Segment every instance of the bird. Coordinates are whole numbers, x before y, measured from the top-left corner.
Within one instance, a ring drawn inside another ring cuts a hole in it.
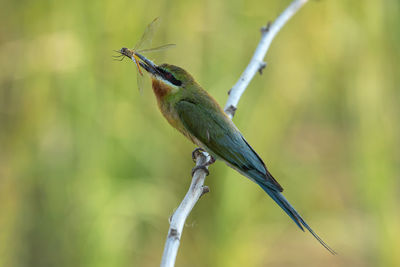
[[[337,253],[317,235],[282,194],[283,189],[269,171],[261,158],[245,139],[239,130],[213,97],[196,82],[192,75],[180,67],[168,64],[157,65],[137,52],[135,53],[140,59],[140,66],[149,73],[152,84],[152,88],[156,98],[159,109],[170,125],[175,128],[197,146],[211,155],[212,160],[199,168],[204,168],[216,160],[221,160],[229,166],[260,186],[296,224],[304,232],[305,227],[332,255]],[[120,52],[128,52],[123,47]],[[131,52],[125,55],[131,57]]]

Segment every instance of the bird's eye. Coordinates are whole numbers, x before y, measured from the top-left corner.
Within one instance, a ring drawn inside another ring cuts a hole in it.
[[[166,72],[165,76],[168,80],[172,80],[174,77],[171,75],[173,74],[167,73]]]
[[[163,69],[159,68],[158,69],[158,70],[166,80],[167,80],[173,84],[177,86],[181,86],[182,84],[182,82],[177,79],[169,72]]]

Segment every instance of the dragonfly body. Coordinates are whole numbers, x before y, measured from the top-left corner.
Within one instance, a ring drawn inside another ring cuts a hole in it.
[[[142,79],[143,73],[140,66],[139,61],[139,57],[138,59],[137,53],[143,53],[156,52],[171,48],[175,46],[175,44],[169,44],[148,48],[151,44],[154,33],[159,23],[159,19],[155,18],[146,28],[140,40],[136,44],[133,49],[131,49],[124,47],[117,51],[120,55],[116,56],[116,58],[120,58],[121,61],[126,57],[130,58],[136,64],[137,70],[137,83],[139,91],[141,91],[143,86],[142,85]]]

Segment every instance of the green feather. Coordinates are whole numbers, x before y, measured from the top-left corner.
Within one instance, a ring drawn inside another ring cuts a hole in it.
[[[198,104],[196,101],[184,99],[175,104],[176,111],[183,125],[188,132],[202,143],[205,149],[215,157],[221,159],[244,175],[251,179],[264,184],[275,190],[282,191],[282,188],[267,170],[262,160],[246,141],[231,120],[220,111],[219,112],[212,108],[208,109],[203,105]]]

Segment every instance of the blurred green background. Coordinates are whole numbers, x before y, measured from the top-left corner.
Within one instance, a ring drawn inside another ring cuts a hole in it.
[[[168,219],[183,197],[190,183],[190,172],[193,165],[190,155],[194,146],[168,125],[158,110],[148,80],[142,95],[137,91],[135,65],[130,61],[112,61],[113,50],[124,46],[133,47],[150,21],[160,15],[161,22],[152,44],[177,43],[176,48],[149,56],[157,63],[166,62],[184,67],[224,106],[228,92],[247,64],[260,38],[259,27],[276,18],[291,1],[232,0],[214,1],[123,1],[8,1],[0,3],[0,266],[157,266],[160,261],[168,226]],[[310,2],[286,25],[273,42],[266,59],[268,65],[262,76],[257,75],[242,98],[234,121],[285,189],[285,195],[320,236],[340,254],[334,258],[308,233],[303,234],[260,188],[222,163],[214,164],[206,181],[211,190],[197,205],[187,221],[176,266],[400,266],[400,151],[400,71],[400,4],[398,0],[374,1],[342,1],[324,0]]]

